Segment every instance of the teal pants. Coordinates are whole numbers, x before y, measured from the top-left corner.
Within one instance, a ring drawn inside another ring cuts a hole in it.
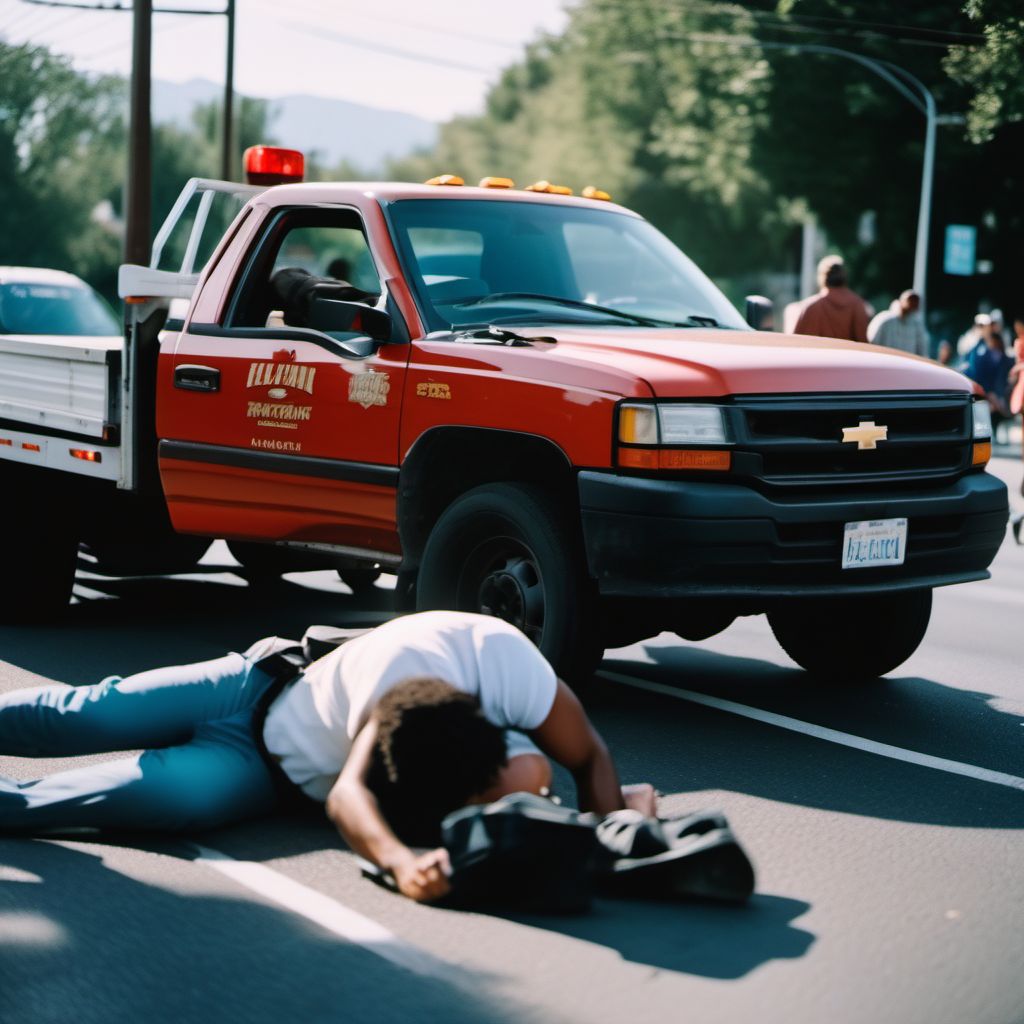
[[[279,791],[253,740],[252,723],[258,700],[271,682],[270,677],[238,653],[209,661],[110,678],[88,687],[46,686],[0,694],[0,754],[28,757],[60,757],[142,749],[143,753],[86,765],[24,783],[0,776],[0,834],[16,832],[34,834],[72,828],[174,831],[206,829],[268,813],[277,806]]]

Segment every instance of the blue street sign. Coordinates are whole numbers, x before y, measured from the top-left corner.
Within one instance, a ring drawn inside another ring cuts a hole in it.
[[[944,270],[947,275],[972,276],[976,269],[976,241],[977,229],[973,226],[952,224],[946,226],[944,257]]]

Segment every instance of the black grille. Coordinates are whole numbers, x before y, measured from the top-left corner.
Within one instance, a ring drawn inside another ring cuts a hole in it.
[[[732,418],[737,450],[736,469],[771,486],[828,486],[879,481],[949,481],[970,467],[971,453],[970,397],[964,393],[922,395],[885,393],[791,397],[787,398],[754,396],[737,398]],[[860,449],[856,443],[842,441],[844,429],[869,422],[889,428],[887,440],[879,440],[875,449]]]

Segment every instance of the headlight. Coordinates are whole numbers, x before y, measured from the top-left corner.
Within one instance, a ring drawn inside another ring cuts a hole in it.
[[[728,444],[728,435],[722,409],[716,406],[673,404],[653,404],[627,403],[620,407],[619,430],[619,441],[626,444],[660,445],[715,444]]]
[[[664,405],[657,407],[661,429],[661,443],[669,445],[682,444],[727,444],[726,426],[721,408],[712,406]]]
[[[723,410],[718,406],[674,403],[624,403],[619,410],[617,462],[620,467],[635,469],[677,471],[701,470],[726,471],[731,468],[732,451],[712,448],[730,443]]]
[[[972,402],[973,436],[974,440],[986,440],[992,438],[992,422],[990,406],[985,399],[976,399]]]

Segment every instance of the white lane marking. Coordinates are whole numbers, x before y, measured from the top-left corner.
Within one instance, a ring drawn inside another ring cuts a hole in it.
[[[261,864],[237,860],[219,851],[198,844],[188,843],[198,854],[196,861],[222,874],[271,901],[314,922],[334,934],[418,975],[443,979],[450,984],[460,984],[459,971],[456,967],[401,939],[382,925],[322,893]]]
[[[1015,789],[1024,791],[1024,778],[894,746],[702,693],[670,686],[610,671],[601,670],[598,675],[616,682],[663,695],[703,705],[823,740],[900,761]]]

